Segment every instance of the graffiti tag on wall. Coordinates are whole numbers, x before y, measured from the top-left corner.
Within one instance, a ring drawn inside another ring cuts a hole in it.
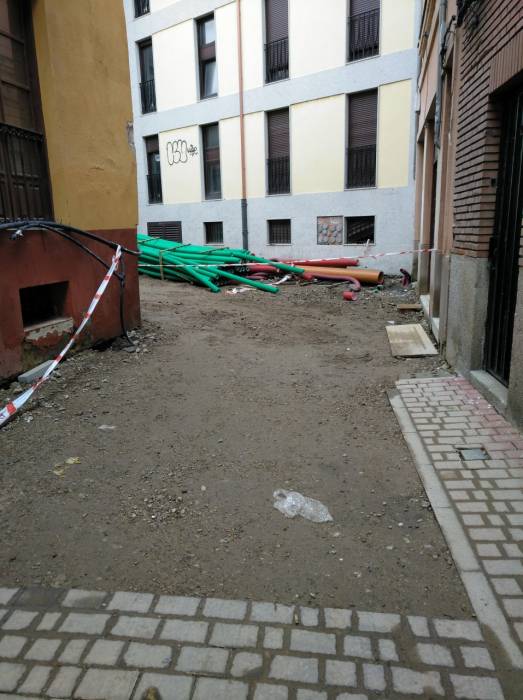
[[[198,148],[194,145],[188,145],[186,140],[179,139],[179,140],[170,141],[166,143],[167,161],[170,166],[177,164],[183,164],[188,162],[189,156],[193,157],[198,154]]]

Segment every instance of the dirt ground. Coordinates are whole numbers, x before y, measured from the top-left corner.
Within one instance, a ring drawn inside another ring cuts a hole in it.
[[[44,585],[233,597],[464,617],[471,614],[469,604],[385,394],[400,376],[441,371],[441,358],[400,360],[391,356],[385,329],[387,323],[420,321],[420,314],[400,315],[395,305],[413,299],[395,281],[382,292],[367,291],[355,302],[342,302],[340,286],[285,286],[277,296],[254,291],[236,296],[209,293],[203,289],[141,278],[143,327],[136,336],[140,350],[132,354],[122,350],[88,351],[71,358],[41,391],[35,405],[0,432],[0,584]],[[288,488],[323,501],[335,522],[318,525],[299,518],[289,520],[273,508],[273,491]],[[0,392],[0,403],[12,394],[12,388]]]

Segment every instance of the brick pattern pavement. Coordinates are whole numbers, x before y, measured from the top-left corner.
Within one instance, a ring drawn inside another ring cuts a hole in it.
[[[123,700],[141,698],[147,686],[157,686],[165,700],[371,700],[375,698],[466,698],[474,700],[507,700],[481,627],[475,620],[452,620],[327,608],[320,609],[263,602],[238,601],[132,593],[50,589],[0,589],[0,700],[19,698],[70,698]]]
[[[523,639],[523,437],[462,377],[400,380],[397,384],[398,394],[390,398],[404,433],[416,459],[419,472],[479,618],[488,598],[493,626],[499,630],[514,666],[523,667],[522,643]]]

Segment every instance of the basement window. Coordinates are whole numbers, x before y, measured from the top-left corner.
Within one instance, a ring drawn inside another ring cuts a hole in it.
[[[35,325],[41,324],[64,316],[64,310],[68,286],[68,282],[59,282],[55,283],[24,288],[19,290],[23,322],[24,328]]]
[[[287,219],[280,219],[278,220],[268,220],[268,241],[269,245],[291,245],[291,221]]]
[[[368,242],[374,245],[375,239],[375,221],[373,216],[361,216],[359,217],[347,217],[346,220],[345,243],[355,245],[364,245]]]
[[[223,222],[207,222],[203,225],[205,226],[205,243],[211,245],[218,245],[223,244]]]

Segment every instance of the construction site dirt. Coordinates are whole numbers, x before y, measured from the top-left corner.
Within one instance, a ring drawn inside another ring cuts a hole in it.
[[[421,312],[401,313],[396,305],[415,300],[413,292],[405,292],[398,281],[388,282],[382,291],[365,290],[355,302],[342,301],[343,286],[285,285],[277,296],[251,290],[234,296],[170,282],[140,278],[144,326],[135,334],[136,352],[127,352],[119,341],[106,350],[90,350],[70,358],[39,393],[28,410],[0,431],[0,585],[34,585],[213,596],[404,612],[415,609],[419,614],[470,617],[471,609],[386,395],[398,378],[419,373],[437,374],[445,370],[439,357],[401,359],[392,357],[386,333],[387,323],[421,322]],[[299,518],[289,519],[273,507],[273,492],[279,489],[294,490],[323,502],[333,516],[333,522],[315,523]],[[1,405],[17,387],[0,390]]]

